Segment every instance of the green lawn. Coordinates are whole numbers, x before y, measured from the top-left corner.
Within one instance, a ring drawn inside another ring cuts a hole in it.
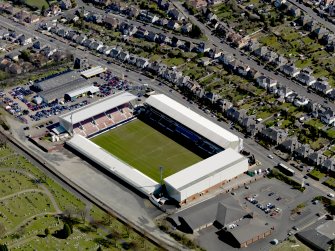
[[[42,9],[42,5],[43,6],[47,7],[45,8],[49,7],[48,2],[45,0],[25,0],[25,3],[30,6],[35,7],[39,8],[37,9]]]
[[[335,178],[329,178],[322,184],[324,184],[333,189],[335,189]]]
[[[202,160],[202,158],[197,155],[148,125],[140,120],[136,120],[114,129],[91,139],[93,142],[102,147],[120,159],[126,162],[130,165],[136,168],[146,175],[159,182],[160,178],[159,166],[163,166],[164,170],[163,177],[167,177],[185,168]]]
[[[326,175],[315,169],[311,171],[311,173],[310,171],[308,175],[314,179],[317,180],[319,180],[325,177]]]

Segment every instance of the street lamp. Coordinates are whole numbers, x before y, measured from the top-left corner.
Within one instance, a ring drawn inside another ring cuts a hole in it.
[[[160,182],[161,186],[163,182],[163,171],[164,167],[160,166],[159,165],[160,175]]]

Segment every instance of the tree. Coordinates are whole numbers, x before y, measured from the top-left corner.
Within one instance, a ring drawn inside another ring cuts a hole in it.
[[[190,32],[189,33],[190,37],[194,38],[198,38],[201,37],[202,33],[201,29],[196,25],[194,25],[196,24],[192,25],[192,28]]]
[[[50,235],[50,231],[47,227],[44,232],[46,236]]]
[[[62,231],[63,236],[65,239],[71,235],[72,231],[71,226],[70,228],[69,224],[65,223]]]
[[[25,61],[29,61],[30,60],[30,56],[31,56],[29,51],[25,50],[21,51],[20,57]]]
[[[0,251],[8,251],[8,248],[6,244],[0,244]]]
[[[44,15],[46,8],[46,6],[44,4],[41,9],[41,15]]]
[[[102,249],[100,245],[97,250],[98,251],[102,251]]]

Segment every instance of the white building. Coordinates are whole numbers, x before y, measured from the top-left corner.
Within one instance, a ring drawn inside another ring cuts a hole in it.
[[[183,105],[177,102],[165,95],[161,94],[152,95],[146,100],[146,104],[147,104],[153,107],[164,114],[177,121],[183,125],[224,149],[231,148],[238,152],[243,149],[243,140],[234,134],[223,128],[211,121],[207,119]]]
[[[186,203],[187,201],[202,195],[211,189],[214,189],[220,187],[234,178],[248,170],[248,160],[240,154],[229,148],[217,154],[191,166],[164,179],[167,191],[171,197],[181,203]]]

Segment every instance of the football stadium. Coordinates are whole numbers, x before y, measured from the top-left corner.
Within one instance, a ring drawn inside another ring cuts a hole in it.
[[[137,97],[127,92],[121,92],[59,117],[60,125],[73,136],[65,144],[78,153],[119,178],[137,190],[149,196],[161,190],[162,184],[168,196],[181,204],[186,203],[211,190],[216,189],[248,170],[248,161],[239,152],[243,146],[242,139],[163,94],[152,95],[145,100],[144,104],[137,105]]]

